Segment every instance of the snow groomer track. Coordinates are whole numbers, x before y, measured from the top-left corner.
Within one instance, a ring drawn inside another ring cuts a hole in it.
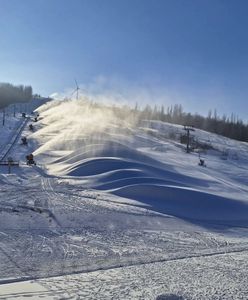
[[[8,156],[10,156],[11,152],[11,151],[13,147],[16,143],[25,127],[30,119],[30,117],[28,117],[21,121],[20,120],[20,125],[18,129],[12,133],[14,134],[10,137],[9,142],[0,149],[0,162],[3,161],[7,160]]]

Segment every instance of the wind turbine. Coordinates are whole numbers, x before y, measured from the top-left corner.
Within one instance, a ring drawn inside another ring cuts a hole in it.
[[[77,101],[78,99],[78,92],[80,89],[76,80],[75,78],[74,81],[75,79],[76,89],[72,92],[72,96],[75,92],[77,96],[76,97]]]

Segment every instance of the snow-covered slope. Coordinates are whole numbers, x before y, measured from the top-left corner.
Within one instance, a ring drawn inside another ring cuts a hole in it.
[[[179,144],[179,136],[184,133],[183,127],[162,122],[140,120],[131,112],[127,110],[122,113],[115,108],[92,104],[84,100],[69,101],[51,101],[37,109],[40,115],[38,122],[29,119],[20,136],[27,136],[28,145],[22,146],[19,138],[10,150],[11,156],[20,161],[20,166],[13,168],[10,175],[6,166],[0,166],[0,299],[22,299],[28,296],[33,299],[40,297],[47,299],[163,299],[247,299],[248,295],[246,287],[248,248],[248,150],[247,144],[228,139],[196,129],[193,134],[199,143],[211,144],[210,150],[185,153],[185,145]],[[26,166],[25,156],[33,151],[37,166]],[[7,142],[15,131],[4,130],[0,134]],[[199,157],[205,160],[206,167],[199,166]],[[33,133],[27,128],[31,123],[35,126]]]
[[[246,224],[248,220],[248,179],[246,175],[248,164],[248,145],[199,130],[194,131],[194,135],[200,143],[211,143],[212,150],[201,154],[207,165],[207,169],[198,165],[199,153],[185,154],[185,147],[179,143],[178,138],[184,132],[183,127],[161,122],[144,121],[138,125],[134,122],[130,122],[130,115],[119,121],[113,110],[105,108],[95,107],[89,104],[80,102],[70,102],[60,103],[56,102],[40,109],[44,126],[32,136],[41,143],[35,153],[37,159],[46,162],[49,155],[49,160],[45,167],[49,174],[71,179],[84,179],[84,187],[102,190],[126,198],[139,201],[139,205],[159,212],[189,219]],[[224,158],[221,150],[224,146],[229,155]],[[173,136],[174,140],[169,138]]]

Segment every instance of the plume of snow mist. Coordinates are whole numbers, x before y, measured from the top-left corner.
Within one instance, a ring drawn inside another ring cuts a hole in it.
[[[74,151],[89,144],[101,144],[107,140],[119,142],[127,138],[126,132],[132,132],[132,128],[136,122],[136,117],[132,114],[130,109],[120,109],[114,106],[108,106],[101,104],[96,104],[84,99],[80,99],[78,100],[57,100],[49,102],[38,109],[38,111],[42,117],[42,122],[44,125],[41,129],[34,133],[33,137],[37,139],[41,146],[35,151],[35,155],[40,154],[44,154],[48,151]]]

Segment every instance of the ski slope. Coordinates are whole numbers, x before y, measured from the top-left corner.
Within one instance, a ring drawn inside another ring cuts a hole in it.
[[[7,174],[7,168],[1,167],[0,174],[0,299],[19,299],[43,297],[49,299],[247,299],[248,293],[246,288],[248,245],[248,144],[232,140],[199,130],[193,132],[198,142],[211,144],[211,151],[185,153],[185,146],[178,142],[179,136],[184,132],[183,127],[157,121],[138,120],[133,114],[123,114],[122,119],[113,108],[93,104],[83,101],[52,101],[38,108],[40,116],[33,133],[28,130],[28,125],[33,122],[31,117],[20,133],[28,138],[28,146],[23,146],[17,138],[11,148],[11,155],[20,162],[20,167],[13,170],[12,174]],[[25,163],[25,155],[33,152],[38,166],[29,167]],[[205,160],[207,167],[198,166],[199,156]],[[1,132],[6,141],[11,139],[6,130]]]

